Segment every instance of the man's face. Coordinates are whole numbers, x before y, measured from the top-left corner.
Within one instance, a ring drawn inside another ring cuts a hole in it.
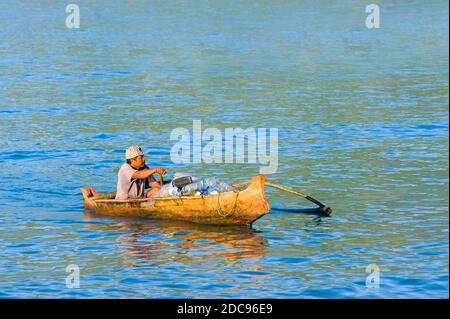
[[[132,163],[134,167],[138,169],[143,167],[145,163],[145,160],[143,155],[139,155],[141,156],[138,156],[132,160]]]

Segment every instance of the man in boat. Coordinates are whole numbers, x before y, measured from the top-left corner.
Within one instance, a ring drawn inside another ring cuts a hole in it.
[[[124,199],[144,198],[148,198],[155,194],[159,190],[161,186],[152,175],[156,173],[162,175],[166,174],[166,170],[163,168],[150,168],[145,165],[144,153],[140,147],[136,146],[132,146],[127,148],[125,153],[126,163],[122,165],[118,173],[117,191],[115,199],[125,200]],[[144,191],[148,188],[152,188],[148,191]]]

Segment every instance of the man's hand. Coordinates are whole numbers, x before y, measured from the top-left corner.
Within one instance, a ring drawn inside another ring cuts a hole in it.
[[[155,167],[154,172],[161,175],[165,175],[166,174],[166,170],[163,168],[156,168]]]
[[[160,189],[161,187],[161,185],[157,182],[151,182],[149,186],[153,189],[155,188]]]
[[[147,191],[146,196],[146,198],[150,198],[151,197],[158,192],[158,191],[161,187],[161,185],[160,184],[156,182],[153,182],[150,184],[151,190]]]

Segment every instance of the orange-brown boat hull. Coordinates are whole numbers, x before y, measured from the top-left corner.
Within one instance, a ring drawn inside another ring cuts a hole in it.
[[[229,192],[212,195],[204,196],[168,197],[164,198],[125,200],[101,199],[101,196],[92,197],[92,189],[88,188],[81,189],[83,194],[85,207],[99,215],[116,216],[148,217],[158,219],[166,219],[187,221],[204,224],[229,225],[237,225],[250,224],[270,211],[270,206],[265,197],[264,188],[266,175],[260,175],[253,178],[249,186],[245,189],[239,192]]]

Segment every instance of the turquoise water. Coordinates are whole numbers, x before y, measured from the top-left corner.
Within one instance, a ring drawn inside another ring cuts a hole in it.
[[[65,26],[65,2],[18,3],[4,0],[0,4],[0,210],[0,297],[15,298],[206,298],[448,298],[449,243],[448,226],[448,1],[377,2],[381,9],[381,29],[365,28],[365,2],[299,1],[230,2],[202,1],[195,5],[173,1],[144,2],[77,1],[81,12],[81,29],[68,30]],[[241,181],[258,174],[260,165],[242,164],[206,164],[174,165],[170,158],[170,132],[177,127],[192,128],[192,120],[202,120],[203,127],[270,127],[279,129],[279,168],[268,180],[309,194],[335,208],[331,219],[304,212],[312,204],[294,196],[266,189],[272,211],[249,228],[203,226],[186,223],[106,218],[84,214],[80,187],[91,186],[102,192],[114,191],[117,171],[127,145],[138,144],[150,153],[147,159],[149,166],[163,166],[170,172],[183,171],[202,176],[216,176],[228,182]],[[66,288],[67,265],[76,264],[80,269],[80,289]],[[366,288],[366,266],[376,264],[380,271],[380,288]]]

